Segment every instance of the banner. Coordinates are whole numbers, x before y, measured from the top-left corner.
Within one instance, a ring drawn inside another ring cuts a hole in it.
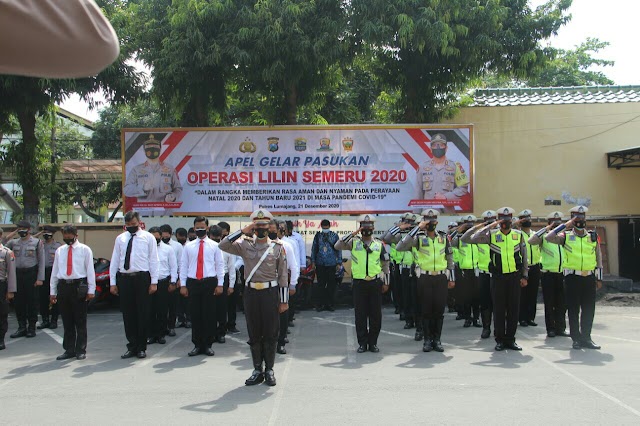
[[[445,212],[465,213],[473,210],[472,125],[397,126],[296,126],[261,128],[248,127],[205,129],[122,129],[123,167],[123,193],[126,210],[135,209],[146,215],[248,215],[256,209],[266,209],[275,214],[342,214],[418,212],[431,206]]]

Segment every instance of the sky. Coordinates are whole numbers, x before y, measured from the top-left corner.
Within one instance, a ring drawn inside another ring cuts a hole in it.
[[[640,68],[640,56],[637,52],[637,41],[639,37],[639,23],[637,18],[640,14],[640,0],[574,0],[570,10],[572,17],[571,21],[559,30],[558,35],[548,41],[551,46],[564,49],[571,49],[580,44],[589,37],[596,38],[610,43],[609,47],[601,51],[596,57],[615,61],[615,65],[601,69],[615,84],[624,85],[640,85],[640,77],[637,72]],[[76,114],[93,121],[98,120],[98,110],[89,110],[88,105],[74,96],[66,101],[60,106]],[[534,7],[543,4],[546,0],[530,0],[530,4]]]

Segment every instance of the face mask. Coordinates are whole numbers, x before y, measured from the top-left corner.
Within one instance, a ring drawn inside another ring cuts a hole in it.
[[[54,236],[51,234],[44,234],[43,236],[45,240],[49,240]]]
[[[436,224],[428,224],[426,228],[428,232],[429,231],[434,231],[436,228]]]
[[[170,237],[168,238],[162,238],[162,242],[166,243],[164,244],[169,244],[171,239]]]
[[[324,227],[322,230],[323,233],[327,233],[330,232],[330,229],[328,228],[325,229]]]
[[[574,223],[574,227],[579,230],[581,230],[585,228],[586,226],[586,222],[584,221],[577,221]]]
[[[156,148],[149,148],[145,149],[145,154],[147,158],[151,159],[155,159],[159,157],[160,153],[160,149]]]
[[[18,233],[20,237],[25,237],[28,233],[28,231],[26,230],[19,230]]]
[[[190,241],[194,241],[196,238],[196,236],[189,236],[188,239]]]
[[[524,221],[522,222],[521,223],[522,227],[526,228],[530,228],[531,226],[531,221]]]
[[[134,234],[138,231],[139,227],[140,226],[128,226],[127,225],[126,230],[132,234]]]
[[[362,235],[365,236],[371,236],[373,234],[373,230],[367,229],[363,230],[362,231]]]
[[[503,229],[510,229],[512,224],[511,220],[507,220],[502,222],[501,221],[500,227]]]
[[[221,239],[221,237],[212,237],[211,239],[216,242],[219,243],[220,243]]]
[[[441,158],[445,156],[446,150],[445,148],[435,148],[431,150],[433,154],[436,158]]]
[[[75,238],[70,239],[68,238],[64,238],[63,240],[67,245],[71,245],[75,242]]]
[[[159,246],[162,240],[160,239],[156,239],[157,245]]]
[[[270,231],[268,234],[269,239],[274,240],[278,239],[277,238],[277,233],[275,232],[271,233]]]
[[[262,228],[256,228],[255,231],[256,236],[260,239],[266,238],[268,235],[268,229]]]
[[[196,236],[199,238],[204,238],[206,236],[207,230],[205,229],[195,229]]]

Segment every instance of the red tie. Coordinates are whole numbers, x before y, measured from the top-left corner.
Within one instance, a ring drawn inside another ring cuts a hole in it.
[[[71,276],[72,274],[73,256],[72,247],[73,246],[69,245],[68,249],[67,266],[66,276]]]
[[[200,247],[199,247],[197,263],[196,276],[196,280],[200,280],[204,278],[204,240],[203,238],[200,242]]]

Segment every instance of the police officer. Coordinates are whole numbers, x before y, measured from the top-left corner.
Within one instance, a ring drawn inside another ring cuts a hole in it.
[[[137,197],[138,201],[143,202],[174,202],[179,199],[182,192],[182,187],[176,170],[171,166],[159,160],[161,149],[161,143],[152,133],[144,143],[144,151],[147,158],[147,161],[134,167],[127,175],[126,183],[123,189],[124,195],[128,197]]]
[[[381,310],[382,296],[389,288],[389,256],[384,247],[384,243],[373,236],[375,216],[367,214],[358,217],[359,228],[335,243],[336,250],[350,250],[352,263],[353,293],[356,331],[359,345],[357,352],[362,353],[368,350],[372,352],[380,352],[377,343],[381,327],[382,314]]]
[[[48,328],[53,329],[57,329],[58,313],[58,308],[57,304],[50,304],[50,283],[53,263],[56,251],[61,245],[58,241],[54,240],[54,236],[57,230],[54,226],[46,225],[43,229],[43,238],[44,242],[43,247],[45,254],[45,279],[43,285],[40,290],[39,300],[41,319],[41,324],[36,327],[42,329]]]
[[[175,337],[175,331],[177,308],[178,303],[181,298],[178,290],[179,282],[169,285],[168,290],[168,309],[167,322],[165,334],[171,337]],[[179,270],[183,249],[183,244],[178,241],[171,239],[173,231],[172,226],[165,224],[160,226],[162,242],[169,245],[173,249],[179,274]],[[178,234],[180,229],[184,232],[184,238],[186,241],[186,231],[183,227],[176,230],[176,238],[180,238]]]
[[[151,295],[149,323],[148,328],[149,336],[147,339],[147,344],[157,343],[162,344],[166,344],[165,336],[167,329],[167,322],[169,307],[169,291],[171,287],[175,293],[178,276],[178,264],[175,252],[170,245],[164,242],[162,227],[153,227],[148,231],[156,238],[158,258],[158,280],[157,291]]]
[[[479,253],[478,255],[478,245],[463,241],[460,238],[465,231],[473,227],[477,219],[475,216],[470,214],[462,217],[461,219],[464,223],[459,227],[456,235],[452,240],[452,245],[458,248],[458,264],[460,272],[459,281],[460,287],[458,290],[458,294],[461,300],[460,303],[465,321],[463,327],[467,328],[473,324],[476,327],[482,327],[479,323],[479,286],[477,277]]]
[[[18,330],[9,337],[13,338],[22,337],[35,337],[38,312],[38,299],[39,289],[43,284],[45,276],[45,261],[43,245],[41,241],[31,235],[31,225],[26,219],[17,223],[19,238],[10,241],[5,245],[14,252],[16,263],[17,290],[14,304],[19,326]]]
[[[512,221],[515,211],[509,207],[503,207],[497,210],[498,220],[481,228],[471,236],[470,241],[476,244],[490,244],[491,256],[489,267],[492,277],[492,290],[494,314],[494,331],[496,343],[495,350],[500,351],[505,349],[523,350],[515,341],[515,334],[517,330],[520,302],[520,295],[521,287],[527,286],[528,270],[528,264],[526,247],[522,232],[512,228]]]
[[[489,271],[490,257],[490,244],[476,244],[478,252],[478,264],[479,274],[478,278],[479,286],[479,295],[480,309],[483,331],[482,329],[481,338],[485,339],[490,337],[491,333],[491,326],[493,307],[491,292],[491,275]],[[461,238],[461,241],[469,244],[471,236],[479,229],[496,221],[496,212],[492,210],[488,210],[482,213],[483,222],[478,224],[467,230]]]
[[[425,162],[420,168],[417,173],[418,185],[417,199],[436,200],[458,200],[462,197],[468,194],[469,178],[461,164],[447,159],[446,155],[448,142],[444,134],[438,133],[431,139],[430,146],[433,154],[433,158]]]
[[[444,351],[441,341],[445,307],[447,302],[447,289],[455,286],[455,276],[454,265],[451,247],[446,233],[436,231],[438,211],[434,209],[427,209],[422,212],[423,221],[404,237],[397,246],[399,252],[411,251],[415,254],[417,282],[417,297],[421,304],[423,328],[425,332],[423,348],[424,353],[434,350],[440,353]]]
[[[276,381],[273,369],[279,332],[279,316],[288,309],[289,290],[288,285],[287,255],[280,242],[268,240],[268,225],[273,216],[266,210],[260,209],[253,212],[251,216],[252,223],[224,238],[219,244],[220,250],[243,257],[246,284],[243,300],[254,370],[249,378],[245,381],[245,385],[256,385],[264,381],[270,386],[276,386]],[[255,237],[242,236],[255,232]],[[264,361],[266,371],[261,370]]]
[[[546,241],[552,243],[564,246],[566,260],[563,265],[565,278],[565,291],[570,329],[574,349],[600,349],[599,345],[595,344],[591,338],[591,333],[595,309],[596,290],[602,288],[602,258],[600,245],[596,231],[586,231],[586,214],[589,208],[581,205],[570,209],[571,220],[558,226],[545,236]]]
[[[528,241],[533,234],[531,227],[531,222],[532,210],[526,209],[519,213],[517,222],[523,234],[527,250],[527,255],[529,266],[528,285],[522,288],[521,292],[519,321],[520,327],[537,326],[535,319],[537,304],[538,290],[540,285],[541,261],[540,247],[537,245],[531,245]]]
[[[235,292],[235,283],[236,279],[235,264],[237,260],[237,256],[231,254],[226,252],[222,252],[224,267],[224,273],[223,290],[221,294],[216,297],[216,315],[217,327],[215,341],[222,344],[226,343],[226,337],[229,314],[228,309],[229,307],[228,300]],[[212,225],[209,229],[209,238],[218,244],[228,234],[224,234],[224,229],[218,225]]]
[[[447,238],[449,242],[452,249],[452,255],[454,263],[457,270],[458,260],[458,249],[451,244],[452,240],[457,234],[457,229],[459,226],[458,222],[450,222],[447,228]],[[457,312],[457,290],[459,290],[455,287],[448,290],[448,298],[447,302],[448,308],[448,312]],[[458,277],[459,273],[456,274]]]
[[[4,246],[0,242],[0,350],[5,350],[5,343],[4,339],[8,328],[8,323],[9,301],[13,299],[17,289],[16,277],[15,258],[13,252],[8,248]],[[4,232],[0,227],[0,238]]]
[[[562,224],[562,212],[556,211],[551,213],[547,217],[548,225],[532,235],[529,239],[529,244],[539,246],[541,253],[541,280],[545,310],[545,323],[548,337],[564,336],[568,337],[569,335],[566,331],[566,322],[565,318],[566,310],[564,291],[564,285],[563,264],[567,258],[562,245],[551,244],[545,241],[544,236],[551,230]]]

